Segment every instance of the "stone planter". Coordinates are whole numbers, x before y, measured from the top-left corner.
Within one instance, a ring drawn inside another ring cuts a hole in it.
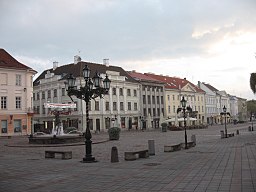
[[[109,136],[109,140],[119,140],[120,134],[121,129],[117,127],[111,127],[113,128],[109,128],[108,132]]]

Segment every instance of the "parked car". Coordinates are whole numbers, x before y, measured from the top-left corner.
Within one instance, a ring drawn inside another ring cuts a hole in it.
[[[46,135],[46,133],[42,132],[37,132],[33,133],[33,136]]]
[[[68,128],[64,128],[64,133],[67,134],[72,131],[77,131],[79,130],[75,127],[66,127]]]
[[[77,134],[82,135],[84,134],[80,131],[76,130],[73,130],[67,133],[68,134]]]

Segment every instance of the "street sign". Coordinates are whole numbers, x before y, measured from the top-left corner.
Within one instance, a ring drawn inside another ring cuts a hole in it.
[[[44,107],[47,108],[54,108],[52,109],[61,108],[63,109],[68,108],[76,108],[76,104],[74,103],[67,104],[57,103],[44,103]]]

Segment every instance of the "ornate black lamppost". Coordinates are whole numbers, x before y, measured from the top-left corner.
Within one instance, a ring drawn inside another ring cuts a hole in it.
[[[225,104],[223,108],[223,113],[220,114],[224,115],[224,119],[225,129],[225,138],[227,138],[227,129],[226,122],[227,108],[225,106]]]
[[[79,99],[81,99],[85,101],[86,105],[86,122],[85,143],[85,150],[86,154],[84,158],[83,157],[83,162],[88,163],[92,162],[96,162],[95,157],[92,156],[92,143],[91,138],[92,138],[89,126],[89,103],[91,99],[94,99],[98,97],[103,98],[103,95],[108,94],[108,93],[110,86],[111,81],[109,79],[107,75],[106,76],[106,77],[103,81],[103,88],[102,85],[102,79],[96,71],[94,78],[90,78],[90,70],[86,64],[83,70],[83,76],[85,80],[85,85],[80,87],[78,90],[76,86],[75,88],[75,79],[71,73],[67,80],[67,92],[70,97],[74,95],[75,96]]]
[[[183,96],[181,101],[180,101],[182,108],[178,108],[177,111],[178,114],[182,109],[183,113],[184,122],[185,138],[185,149],[188,149],[187,144],[187,138],[186,125],[186,121],[187,113],[192,112],[192,108],[188,106],[187,108],[186,105],[187,101],[185,100],[184,96]]]

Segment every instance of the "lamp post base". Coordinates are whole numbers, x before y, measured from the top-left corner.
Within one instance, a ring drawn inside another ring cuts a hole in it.
[[[84,157],[82,161],[82,163],[94,163],[98,161],[94,158],[96,157]]]

